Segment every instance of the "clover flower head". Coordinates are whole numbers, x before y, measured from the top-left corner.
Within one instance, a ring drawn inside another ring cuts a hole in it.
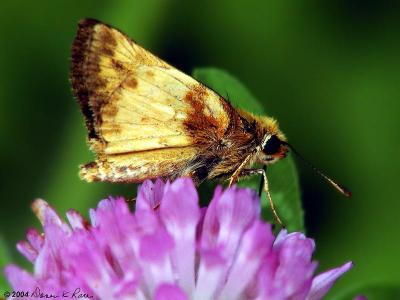
[[[90,210],[90,224],[74,210],[67,211],[68,226],[44,200],[36,200],[33,204],[34,211],[43,225],[44,235],[33,229],[27,232],[27,241],[18,243],[17,248],[34,265],[33,275],[14,265],[7,266],[5,270],[6,276],[15,290],[39,290],[44,293],[55,295],[79,293],[98,299],[154,299],[158,300],[175,299],[321,299],[340,276],[351,268],[350,262],[314,277],[317,264],[311,259],[315,247],[314,241],[297,232],[289,233],[284,229],[275,238],[270,225],[260,218],[260,202],[253,190],[234,187],[226,189],[217,188],[208,208],[200,208],[196,188],[189,178],[180,178],[171,183],[145,181],[139,189],[135,212],[131,212],[124,198],[111,198],[100,201],[96,209]]]

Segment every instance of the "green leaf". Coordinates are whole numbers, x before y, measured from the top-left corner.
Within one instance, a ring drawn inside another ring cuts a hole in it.
[[[304,231],[303,214],[297,173],[293,159],[289,156],[276,164],[269,166],[267,172],[272,198],[277,209],[278,214],[289,231]],[[199,68],[194,70],[193,75],[196,79],[213,89],[222,96],[230,101],[235,107],[239,107],[255,114],[266,114],[262,105],[240,81],[226,72],[215,68]],[[258,190],[260,182],[260,177],[254,176],[251,178],[242,180],[238,185],[252,188]],[[262,205],[263,216],[272,221],[272,216],[266,195],[263,192],[261,201]]]
[[[11,258],[10,250],[4,239],[2,235],[0,235],[0,269],[3,274],[4,267],[12,261]],[[1,294],[0,295],[3,295],[3,292],[10,288],[4,276],[1,275],[0,277],[0,290]]]
[[[381,284],[358,285],[357,287],[353,287],[331,298],[333,300],[342,300],[353,299],[357,296],[365,296],[369,300],[385,300],[400,299],[400,285],[385,284],[383,283]]]

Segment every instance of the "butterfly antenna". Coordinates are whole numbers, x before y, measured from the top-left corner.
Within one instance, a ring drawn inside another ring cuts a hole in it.
[[[352,193],[345,187],[339,184],[332,179],[317,168],[302,156],[293,146],[286,142],[282,143],[289,147],[296,156],[300,158],[304,163],[310,167],[318,174],[331,184],[334,188],[347,197],[351,197]]]

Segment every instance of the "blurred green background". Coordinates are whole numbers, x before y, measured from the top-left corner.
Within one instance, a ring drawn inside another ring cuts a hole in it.
[[[68,78],[70,48],[78,20],[85,17],[94,17],[120,28],[140,44],[189,74],[195,66],[213,66],[227,70],[241,80],[263,103],[266,111],[277,119],[292,144],[315,164],[351,189],[354,196],[350,199],[342,197],[302,164],[298,163],[308,235],[316,239],[317,247],[316,257],[323,270],[353,259],[355,266],[334,288],[330,297],[358,287],[387,285],[393,287],[400,286],[400,200],[398,194],[400,135],[400,1],[343,0],[317,1],[209,1],[3,1],[0,13],[1,44],[0,49],[0,153],[1,171],[0,263],[10,262],[25,263],[15,249],[15,243],[23,238],[27,227],[38,224],[28,206],[36,196],[45,198],[62,213],[71,206],[84,212],[101,198],[111,194],[133,195],[135,187],[83,183],[77,177],[78,165],[93,159],[85,143],[85,130],[80,112],[71,94]]]

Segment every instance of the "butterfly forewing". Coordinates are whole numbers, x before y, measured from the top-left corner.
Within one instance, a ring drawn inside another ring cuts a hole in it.
[[[86,19],[80,22],[77,35],[73,44],[72,57],[71,80],[74,92],[86,120],[89,142],[97,157],[96,162],[82,166],[81,173],[82,177],[90,182],[94,180],[126,182],[139,182],[149,178],[162,177],[171,178],[184,175],[190,175],[205,164],[217,161],[211,150],[216,148],[232,125],[232,119],[236,117],[234,109],[220,96],[200,83],[161,60],[132,41],[123,33],[100,22]]]

